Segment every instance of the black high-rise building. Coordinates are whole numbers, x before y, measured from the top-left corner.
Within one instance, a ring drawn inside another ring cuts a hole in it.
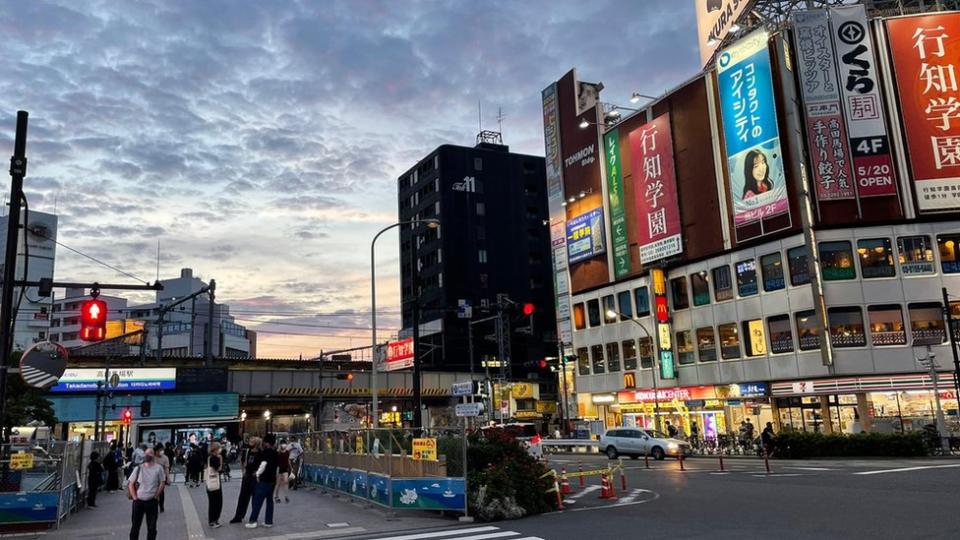
[[[436,230],[423,226],[401,228],[402,325],[406,336],[412,331],[415,304],[419,306],[421,366],[432,369],[469,371],[467,319],[457,316],[459,300],[466,300],[472,307],[474,321],[494,314],[499,293],[518,303],[533,303],[537,309],[532,319],[517,315],[512,319],[510,375],[515,379],[538,373],[542,379],[554,379],[534,364],[547,356],[557,356],[544,158],[513,153],[505,145],[481,142],[475,147],[441,145],[398,178],[399,220],[435,218],[441,222]],[[474,367],[478,373],[485,372],[484,361],[497,359],[494,322],[474,324]],[[414,255],[419,261],[419,272],[412,274]],[[414,294],[413,279],[417,282],[419,294]],[[493,367],[490,372],[498,376],[499,368]]]

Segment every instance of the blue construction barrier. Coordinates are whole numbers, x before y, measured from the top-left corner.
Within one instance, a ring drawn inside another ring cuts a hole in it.
[[[392,509],[464,510],[466,499],[464,478],[455,477],[392,478],[386,475],[376,474],[356,469],[351,469],[315,464],[304,464],[302,474],[304,482],[346,494]]]

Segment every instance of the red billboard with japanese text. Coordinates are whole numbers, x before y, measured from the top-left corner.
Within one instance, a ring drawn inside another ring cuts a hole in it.
[[[641,263],[646,264],[682,253],[681,224],[676,187],[676,180],[670,119],[668,114],[664,114],[630,132],[629,136],[632,174],[637,212],[638,232],[637,239],[639,246]]]
[[[401,369],[412,368],[414,363],[414,349],[413,338],[407,338],[401,340],[387,343],[381,369],[383,371],[392,371]]]
[[[886,22],[899,94],[902,114],[918,206],[920,210],[937,211],[960,209],[960,102],[958,92],[958,65],[960,58],[960,14],[954,12],[892,19]]]

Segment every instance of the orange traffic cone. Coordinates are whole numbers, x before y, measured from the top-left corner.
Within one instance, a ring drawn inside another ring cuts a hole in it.
[[[564,466],[561,470],[560,491],[561,495],[568,495],[572,494],[572,488],[569,482],[565,468]]]
[[[606,472],[601,473],[601,484],[600,499],[615,499],[617,498],[610,480]]]

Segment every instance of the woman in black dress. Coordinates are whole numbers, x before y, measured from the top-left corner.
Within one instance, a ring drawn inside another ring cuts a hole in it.
[[[95,508],[96,498],[97,492],[101,485],[102,479],[103,468],[99,460],[100,457],[98,452],[92,452],[90,458],[90,462],[88,466],[87,491],[87,506]]]
[[[117,448],[116,443],[112,441],[110,449],[103,459],[103,467],[107,473],[107,477],[105,489],[108,493],[119,490],[119,472],[120,464],[117,459],[119,455]]]

